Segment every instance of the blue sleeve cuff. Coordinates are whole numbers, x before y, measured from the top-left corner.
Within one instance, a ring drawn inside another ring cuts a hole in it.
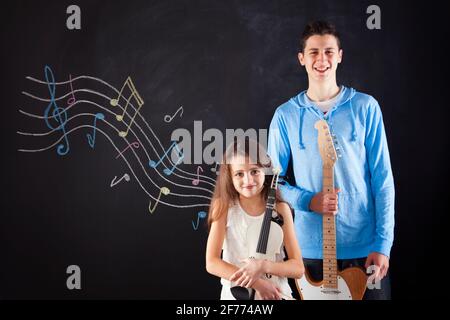
[[[390,253],[392,245],[392,241],[385,240],[381,239],[377,239],[371,248],[371,252],[375,252],[380,253],[388,257],[390,257]]]
[[[310,212],[309,206],[314,193],[303,190],[297,187],[291,186],[287,184],[285,185],[280,185],[279,187],[281,195],[284,201],[288,202],[291,207],[295,210]]]

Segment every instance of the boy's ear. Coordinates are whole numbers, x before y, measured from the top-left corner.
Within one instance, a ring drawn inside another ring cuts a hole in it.
[[[340,49],[338,53],[339,56],[338,63],[341,63],[343,58],[343,49]]]
[[[299,52],[298,55],[298,59],[300,64],[303,66],[305,65],[304,60],[304,56],[302,52]]]

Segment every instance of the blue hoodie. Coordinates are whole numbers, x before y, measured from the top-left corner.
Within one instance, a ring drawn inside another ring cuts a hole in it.
[[[296,235],[304,258],[322,259],[322,215],[311,211],[308,207],[314,194],[322,191],[322,162],[318,148],[317,131],[314,127],[316,121],[323,119],[328,122],[331,132],[336,135],[342,156],[335,164],[335,187],[340,188],[336,225],[337,259],[347,259],[365,257],[373,251],[389,256],[394,236],[394,185],[387,142],[379,103],[371,96],[357,92],[351,88],[342,87],[335,106],[325,115],[313,104],[304,91],[277,108],[270,126],[268,146],[268,152],[275,166],[279,166],[282,170],[281,175],[285,174],[289,162],[292,158],[296,186],[284,185],[280,186],[282,197],[295,209],[295,223]]]

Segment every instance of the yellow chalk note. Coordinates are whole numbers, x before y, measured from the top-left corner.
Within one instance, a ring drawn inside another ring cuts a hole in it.
[[[128,107],[130,103],[131,98],[134,98],[136,100],[138,107],[130,122],[127,127],[127,131],[120,131],[119,134],[120,137],[126,137],[131,126],[137,114],[140,110],[144,103],[143,99],[141,97],[137,91],[131,77],[128,77],[124,83],[121,89],[117,98],[115,99],[111,99],[110,104],[113,106],[117,106],[120,98],[123,94],[124,88],[128,87],[130,91],[130,94],[126,100],[126,104],[121,115],[117,114],[115,119],[118,121],[123,121],[124,116]]]
[[[153,209],[151,206],[151,200],[149,203],[149,209],[150,213],[153,213],[155,211],[156,207],[159,202],[161,195],[162,194],[167,196],[170,192],[170,190],[166,187],[162,187],[158,196],[157,200],[153,206]]]

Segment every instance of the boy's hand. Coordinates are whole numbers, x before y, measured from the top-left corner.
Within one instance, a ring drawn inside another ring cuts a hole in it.
[[[336,215],[338,211],[338,194],[341,190],[336,187],[335,192],[327,193],[322,192],[315,194],[311,200],[310,205],[310,210],[314,212],[323,214]]]
[[[374,271],[375,277],[375,281],[381,281],[386,275],[389,268],[389,257],[377,252],[373,252],[368,255],[365,265],[366,269],[370,267],[368,266],[374,265],[376,266]]]

